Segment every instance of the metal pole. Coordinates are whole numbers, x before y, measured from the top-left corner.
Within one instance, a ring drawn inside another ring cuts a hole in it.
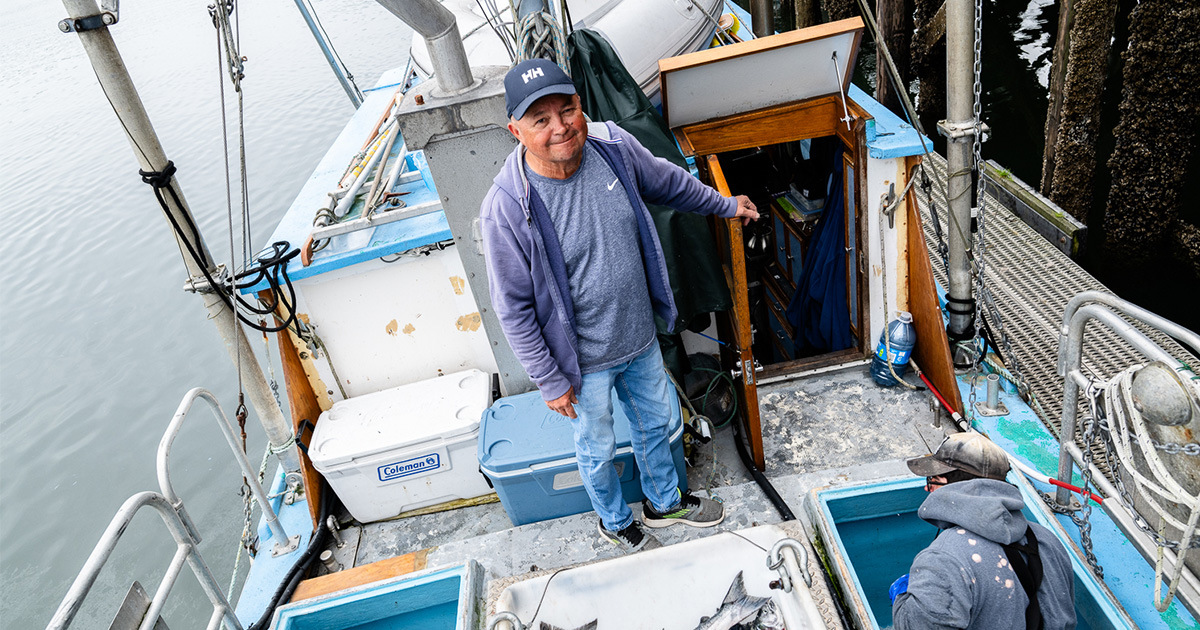
[[[407,24],[426,39],[434,69],[434,77],[442,91],[447,94],[457,94],[474,86],[475,82],[459,32],[454,14],[443,6],[438,0],[377,0],[380,4]]]
[[[318,28],[304,0],[294,0],[295,4],[318,44],[329,65],[355,108],[361,107],[362,101],[362,96],[357,87],[353,85],[341,65],[336,59],[324,35]]]
[[[107,26],[77,33],[104,91],[121,121],[141,168],[147,171],[162,171],[168,161]],[[201,293],[210,320],[214,322],[228,352],[236,365],[240,358],[245,389],[274,450],[288,473],[299,471],[299,459],[295,446],[284,448],[292,442],[292,431],[276,401],[250,344],[233,311],[214,293]],[[170,213],[179,225],[188,225],[190,214],[183,193],[176,180],[172,178],[172,185],[179,194],[181,204],[176,204],[170,195],[164,196]],[[100,13],[95,0],[62,0],[71,19],[81,19]],[[190,277],[204,284],[202,271],[197,262],[185,256],[185,266]],[[190,243],[194,249],[212,260],[202,239],[197,235],[198,242]],[[184,240],[192,237],[174,234],[183,251],[188,251]],[[210,267],[209,272],[216,275],[216,267]]]
[[[772,0],[751,0],[752,29],[756,37],[767,37],[775,33],[774,22],[774,8]]]
[[[949,211],[949,297],[953,299],[949,313],[948,332],[952,340],[973,336],[974,312],[970,263],[967,254],[971,247],[972,175],[972,152],[974,136],[974,91],[974,3],[970,0],[947,0],[946,6],[947,76],[947,124],[939,128],[948,137],[947,148],[948,175],[947,192]],[[968,303],[973,305],[970,309],[964,308]]]

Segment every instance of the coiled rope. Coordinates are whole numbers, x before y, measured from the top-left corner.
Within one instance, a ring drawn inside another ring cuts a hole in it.
[[[1134,404],[1132,393],[1132,377],[1143,366],[1137,365],[1126,369],[1104,385],[1103,394],[1109,423],[1107,435],[1110,450],[1115,452],[1135,491],[1159,517],[1159,526],[1155,540],[1158,551],[1155,565],[1154,606],[1160,612],[1167,610],[1177,590],[1189,550],[1197,544],[1194,539],[1200,519],[1200,494],[1192,494],[1176,481],[1167,465],[1159,457],[1153,438],[1149,433],[1145,422]],[[1165,598],[1161,593],[1165,567],[1165,549],[1169,546],[1179,548]],[[1186,523],[1175,518],[1164,505],[1178,506],[1190,511]],[[1165,538],[1164,532],[1168,525],[1182,532],[1177,545]],[[1145,473],[1137,469],[1134,448],[1145,464]],[[1120,475],[1114,475],[1121,490]]]
[[[555,63],[569,75],[570,71],[568,65],[569,60],[565,38],[561,26],[549,12],[541,11],[529,13],[521,19],[518,28],[518,61],[539,58],[549,59]]]

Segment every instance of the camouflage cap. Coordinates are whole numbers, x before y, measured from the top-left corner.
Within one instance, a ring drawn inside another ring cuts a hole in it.
[[[948,437],[933,454],[908,460],[907,465],[914,474],[925,477],[940,476],[954,470],[961,470],[979,477],[1004,480],[1010,468],[1008,457],[1004,450],[983,435],[973,431],[954,434]]]

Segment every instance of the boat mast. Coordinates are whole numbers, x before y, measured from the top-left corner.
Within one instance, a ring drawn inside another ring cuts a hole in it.
[[[60,23],[60,30],[77,33],[103,89],[120,120],[142,170],[149,172],[160,172],[167,167],[168,161],[108,28],[117,21],[115,0],[105,0],[105,11],[101,12],[94,0],[62,0],[70,18]],[[220,296],[209,287],[199,263],[188,256],[183,256],[192,287],[198,287],[210,320],[215,323],[226,348],[236,365],[239,360],[245,389],[271,444],[289,477],[289,484],[298,483],[299,463],[290,427],[275,399],[235,313]],[[195,225],[181,189],[173,176],[170,184],[179,195],[162,195],[167,211],[176,225]],[[201,236],[195,231],[196,242],[188,242],[193,237],[172,229],[181,250],[201,252],[208,261],[213,260]],[[209,274],[218,277],[215,263],[210,263]]]
[[[949,304],[948,334],[952,342],[973,337],[976,305],[972,295],[972,279],[970,253],[974,234],[972,216],[974,190],[973,153],[976,143],[974,82],[976,7],[973,0],[947,0],[946,5],[947,80],[947,120],[939,122],[939,132],[947,137],[947,191],[949,222],[948,248]]]

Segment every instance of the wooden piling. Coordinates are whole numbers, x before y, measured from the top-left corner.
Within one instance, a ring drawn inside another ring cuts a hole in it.
[[[945,37],[945,8],[942,0],[914,0],[914,20],[918,28],[917,34],[912,40],[910,73],[919,80],[917,104],[917,113],[925,130],[934,130],[938,120],[944,118],[946,98],[945,85],[946,68]]]
[[[1096,163],[1096,148],[1100,131],[1101,113],[1113,27],[1118,4],[1117,0],[1064,0],[1062,10],[1075,15],[1066,19],[1075,23],[1069,34],[1069,49],[1060,86],[1053,83],[1058,78],[1052,68],[1050,99],[1046,124],[1047,141],[1044,153],[1042,185],[1050,184],[1047,196],[1077,219],[1086,224],[1092,204]],[[1057,118],[1057,125],[1051,135],[1052,118]],[[1064,18],[1060,15],[1060,38]],[[1062,48],[1056,43],[1055,56]]]
[[[859,12],[855,0],[820,0],[830,21],[836,21],[856,16]]]
[[[799,29],[817,25],[821,23],[820,8],[820,4],[819,0],[793,0],[794,6],[794,10],[795,28]]]
[[[883,48],[877,46],[876,57],[877,78],[875,93],[876,100],[898,115],[904,117],[903,106],[897,90],[905,90],[910,76],[909,65],[910,55],[904,53],[910,49],[911,35],[913,30],[912,5],[904,0],[876,0],[876,14],[880,39],[885,42],[902,82],[899,86],[894,85],[890,75],[887,71],[888,66],[884,57]]]
[[[1044,127],[1046,140],[1043,155],[1042,177],[1039,189],[1042,195],[1049,197],[1051,189],[1054,169],[1054,153],[1057,139],[1063,95],[1063,88],[1067,73],[1071,35],[1074,22],[1075,8],[1075,0],[1058,0],[1059,12],[1055,43],[1048,83],[1049,87],[1047,115]]]
[[[1141,0],[1131,14],[1129,46],[1125,54],[1124,81],[1119,123],[1114,131],[1116,145],[1109,163],[1113,177],[1105,217],[1108,246],[1112,259],[1120,259],[1124,265],[1149,262],[1160,252],[1172,251],[1200,273],[1200,230],[1180,219],[1180,192],[1187,177],[1187,166],[1195,146],[1195,122],[1200,113],[1200,48],[1200,5],[1193,0]]]

